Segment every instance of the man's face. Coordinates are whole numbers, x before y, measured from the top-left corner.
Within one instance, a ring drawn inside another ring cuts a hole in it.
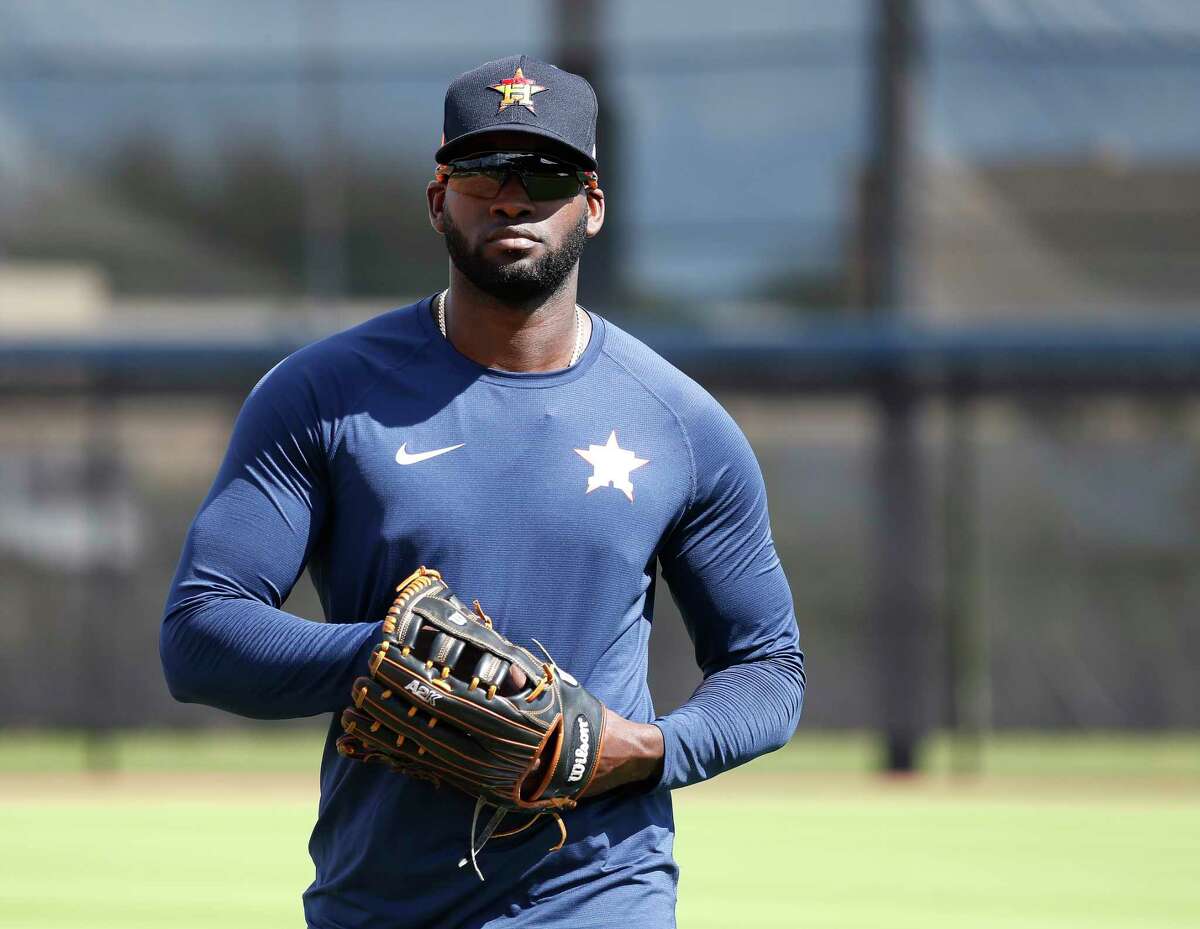
[[[546,201],[532,201],[517,175],[510,175],[494,200],[475,197],[447,189],[444,183],[432,182],[428,190],[431,222],[445,237],[447,250],[456,268],[480,290],[504,302],[519,305],[535,304],[561,288],[577,265],[588,238],[598,233],[603,220],[603,192],[586,190],[572,198]],[[480,150],[538,151],[538,142],[528,136],[500,133],[480,144]]]

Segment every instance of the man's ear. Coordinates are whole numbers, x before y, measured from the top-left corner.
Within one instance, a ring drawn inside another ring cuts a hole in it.
[[[427,200],[429,220],[435,231],[442,235],[446,234],[443,220],[446,190],[446,186],[444,182],[435,179],[427,184]]]
[[[598,234],[603,225],[605,214],[605,198],[602,189],[597,187],[586,191],[586,203],[588,212],[587,229],[587,237],[591,238]]]

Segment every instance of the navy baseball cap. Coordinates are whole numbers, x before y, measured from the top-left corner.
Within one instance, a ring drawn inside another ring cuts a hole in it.
[[[523,133],[550,141],[560,157],[593,171],[597,168],[595,139],[598,104],[594,89],[583,77],[525,55],[519,55],[488,62],[457,77],[448,88],[445,99],[442,144],[434,155],[439,164],[489,150],[484,137],[489,133],[498,131]]]

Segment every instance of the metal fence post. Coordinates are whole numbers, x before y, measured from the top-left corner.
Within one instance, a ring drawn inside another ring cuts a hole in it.
[[[945,460],[944,514],[943,537],[945,570],[943,612],[946,721],[953,735],[951,759],[952,771],[963,774],[978,774],[983,768],[983,742],[990,720],[990,693],[986,633],[983,615],[978,603],[978,470],[975,429],[975,408],[969,397],[960,391],[951,396],[948,408]]]

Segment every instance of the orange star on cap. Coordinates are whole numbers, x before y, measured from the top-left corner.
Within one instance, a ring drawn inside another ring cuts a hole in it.
[[[498,112],[511,105],[520,105],[535,113],[532,97],[535,94],[549,89],[525,77],[521,68],[517,67],[513,78],[503,79],[498,85],[491,85],[487,88],[498,92],[502,95],[499,105]]]

